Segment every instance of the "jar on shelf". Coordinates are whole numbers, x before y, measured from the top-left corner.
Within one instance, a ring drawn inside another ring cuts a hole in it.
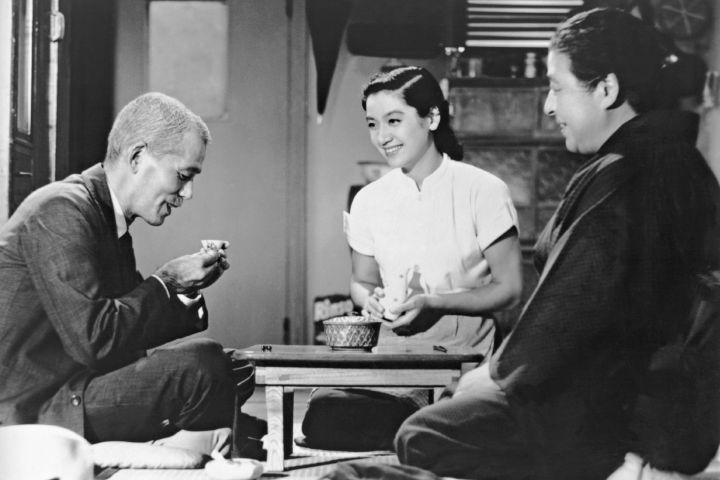
[[[536,59],[536,52],[526,52],[525,62],[524,77],[527,78],[534,78],[537,76]]]

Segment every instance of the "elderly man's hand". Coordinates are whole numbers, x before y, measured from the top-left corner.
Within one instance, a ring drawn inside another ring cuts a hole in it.
[[[194,295],[198,290],[211,286],[230,266],[223,250],[204,249],[200,252],[179,257],[168,262],[155,273],[173,293]]]

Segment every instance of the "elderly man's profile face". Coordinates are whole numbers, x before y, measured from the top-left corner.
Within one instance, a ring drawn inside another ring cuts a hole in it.
[[[190,199],[193,194],[193,181],[195,176],[201,172],[206,148],[199,135],[194,130],[185,133],[182,141],[178,144],[173,152],[153,152],[146,147],[137,156],[137,174],[139,183],[133,203],[132,212],[134,216],[141,217],[150,225],[161,225],[174,208],[180,207],[185,199]]]

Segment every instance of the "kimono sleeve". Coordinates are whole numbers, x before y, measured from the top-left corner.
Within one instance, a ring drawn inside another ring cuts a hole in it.
[[[491,359],[491,373],[494,379],[507,394],[542,398],[553,393],[559,384],[574,376],[571,372],[597,350],[597,346],[610,332],[619,328],[630,293],[624,287],[627,277],[628,228],[623,222],[627,216],[612,205],[604,205],[574,225],[568,233],[566,242],[554,246],[562,249],[554,263],[546,266],[539,284],[528,301],[515,328]]]

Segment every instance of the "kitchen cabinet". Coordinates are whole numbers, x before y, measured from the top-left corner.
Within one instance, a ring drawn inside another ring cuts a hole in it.
[[[565,149],[563,138],[554,119],[545,115],[542,109],[547,93],[547,79],[540,79],[479,77],[451,79],[449,85],[448,100],[450,104],[453,128],[465,150],[465,161],[492,173],[505,181],[509,188],[519,216],[520,236],[523,259],[523,294],[520,306],[498,316],[502,325],[509,328],[519,314],[524,304],[536,286],[538,277],[532,261],[534,245],[538,235],[552,215],[572,175],[587,158],[583,156],[570,153]]]

